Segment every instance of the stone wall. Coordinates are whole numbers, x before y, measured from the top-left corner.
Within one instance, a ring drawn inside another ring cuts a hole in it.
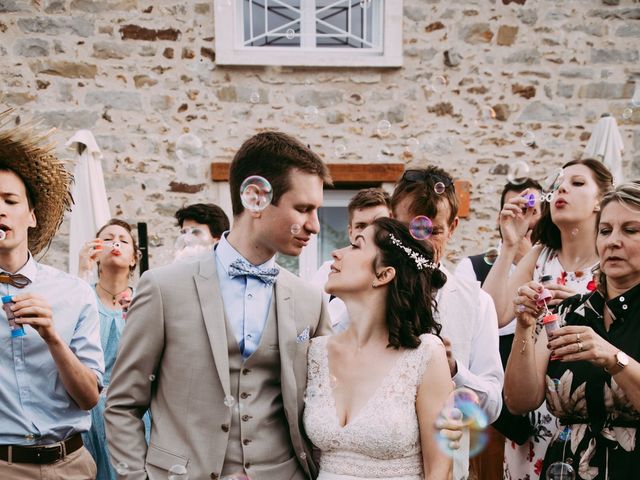
[[[175,234],[172,213],[187,202],[212,201],[229,208],[228,191],[209,180],[210,161],[228,161],[244,139],[260,129],[277,128],[301,137],[329,161],[403,161],[409,165],[438,164],[472,183],[471,216],[463,221],[450,250],[450,260],[483,250],[495,242],[494,226],[499,192],[506,179],[505,164],[526,160],[534,176],[542,177],[570,159],[580,156],[599,116],[606,111],[617,118],[626,148],[624,155],[626,173],[640,178],[640,105],[628,119],[623,118],[639,80],[640,4],[631,0],[471,0],[455,2],[436,0],[404,0],[404,67],[399,69],[365,69],[245,68],[216,66],[213,1],[89,0],[0,0],[0,103],[16,108],[21,119],[36,117],[58,129],[54,137],[62,143],[78,128],[91,128],[103,150],[105,176],[113,214],[132,221],[147,220],[151,237],[152,266],[167,262]],[[187,131],[203,141],[202,155],[176,156],[176,140]],[[66,264],[66,222],[45,260],[63,268]],[[382,118],[392,123],[390,135],[380,137],[375,128]],[[319,109],[310,120],[307,107]]]

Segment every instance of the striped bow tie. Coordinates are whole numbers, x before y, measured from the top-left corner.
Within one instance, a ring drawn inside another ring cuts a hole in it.
[[[230,266],[228,272],[231,277],[242,276],[248,276],[258,278],[267,285],[272,286],[280,270],[276,267],[270,268],[259,268],[242,259],[236,259]]]

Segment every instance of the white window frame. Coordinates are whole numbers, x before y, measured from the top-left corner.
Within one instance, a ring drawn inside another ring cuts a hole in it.
[[[403,45],[402,38],[403,0],[371,0],[375,2],[383,1],[383,19],[382,50],[317,47],[310,42],[303,41],[301,46],[289,47],[247,47],[243,45],[243,0],[215,0],[215,27],[216,61],[217,65],[263,65],[286,66],[347,67],[401,67],[403,59],[402,51]],[[310,18],[311,28],[315,30],[312,17]],[[316,0],[301,0],[310,4]]]

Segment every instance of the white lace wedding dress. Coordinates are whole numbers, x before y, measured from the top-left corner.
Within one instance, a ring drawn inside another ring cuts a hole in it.
[[[418,348],[404,351],[361,410],[343,428],[340,424],[336,412],[328,367],[327,343],[329,336],[314,338],[308,352],[308,382],[305,400],[304,423],[307,435],[316,447],[321,451],[319,480],[360,480],[364,479],[423,480],[423,468],[418,421],[415,406],[417,390],[434,348],[443,348],[440,339],[433,335],[425,334],[420,336],[422,342]]]

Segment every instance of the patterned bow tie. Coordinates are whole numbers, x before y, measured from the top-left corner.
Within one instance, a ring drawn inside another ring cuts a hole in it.
[[[32,282],[27,277],[21,274],[13,274],[5,272],[1,272],[0,275],[0,283],[9,284],[17,288],[23,288]]]
[[[236,259],[230,266],[228,272],[231,277],[242,276],[249,276],[258,278],[267,285],[271,286],[275,281],[279,271],[278,267],[268,268],[260,268],[253,265],[242,259]]]

